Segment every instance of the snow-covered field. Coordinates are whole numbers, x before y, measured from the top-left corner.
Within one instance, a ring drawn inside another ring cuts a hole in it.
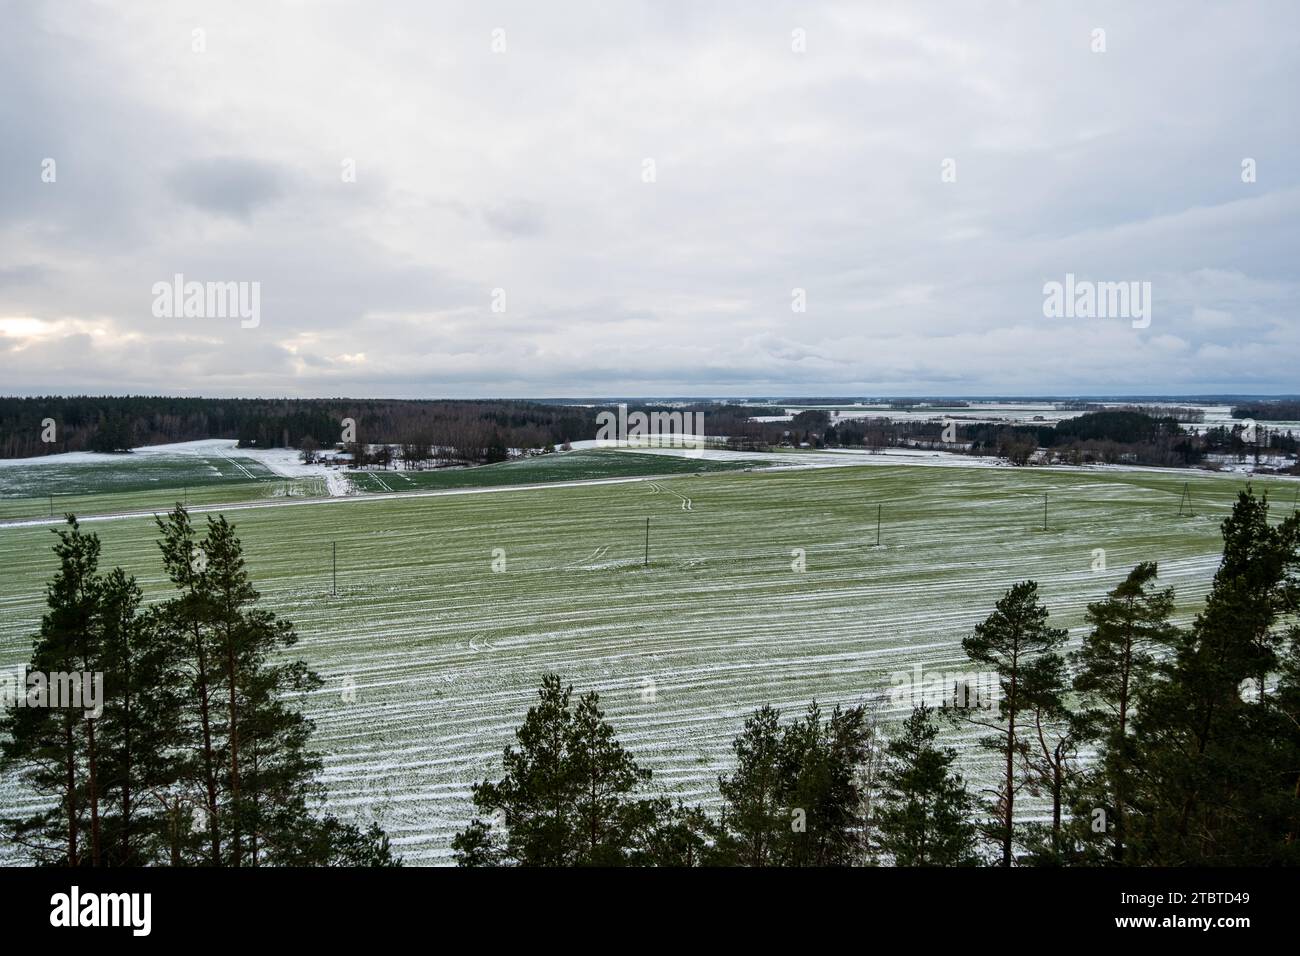
[[[913,667],[961,669],[960,640],[1012,582],[1037,578],[1056,619],[1077,630],[1085,609],[1139,560],[1158,559],[1186,618],[1198,605],[1217,563],[1218,529],[1242,478],[1180,472],[972,467],[969,458],[930,468],[846,454],[840,468],[794,468],[463,493],[374,495],[279,507],[264,499],[231,511],[265,605],[298,624],[301,653],[328,681],[310,701],[333,803],[343,813],[382,822],[411,864],[447,862],[451,835],[470,818],[470,783],[499,771],[499,755],[529,705],[542,674],[555,669],[580,689],[597,688],[623,740],[655,771],[655,785],[691,800],[714,800],[717,774],[729,765],[729,742],[749,710],[768,702],[796,712],[815,696],[824,705],[855,702],[887,692],[892,674]],[[42,610],[43,585],[54,567],[47,527],[0,527],[0,667],[22,664]],[[149,599],[165,594],[150,519],[126,517],[90,525],[104,540],[104,559],[138,575]],[[30,800],[8,779],[0,790],[0,813]],[[1184,481],[1191,481],[1196,518],[1176,517]],[[967,771],[979,780],[983,757],[962,734]],[[338,542],[338,595],[330,595],[330,553]],[[1264,482],[1289,507],[1294,483]],[[651,518],[651,564],[643,568],[645,518]],[[506,571],[492,571],[495,548],[505,550]],[[1049,499],[1049,530],[1041,530],[1044,493]],[[875,545],[877,504],[882,508],[881,547]],[[1105,570],[1093,570],[1103,548]]]
[[[259,476],[250,472],[239,462],[246,459],[258,462],[274,475],[288,479],[310,478],[322,480],[330,496],[350,493],[346,476],[338,469],[320,463],[304,464],[296,450],[283,448],[265,449],[239,448],[235,439],[206,439],[202,440],[138,447],[129,456],[94,452],[70,452],[32,458],[0,459],[0,468],[27,468],[55,469],[81,465],[102,466],[129,470],[138,467],[137,458],[146,462],[220,459],[229,461],[250,480]]]
[[[798,412],[813,409],[825,410],[834,422],[883,418],[920,421],[951,419],[964,424],[988,423],[1050,425],[1085,414],[1085,410],[1064,408],[1055,402],[1013,402],[973,401],[968,405],[950,407],[929,405],[895,408],[884,405],[797,405],[784,408],[784,414],[777,416],[756,416],[755,421],[766,422],[790,421]],[[1241,424],[1241,420],[1232,418],[1232,405],[1150,401],[1136,399],[1130,402],[1097,402],[1107,407],[1119,407],[1136,405],[1171,408],[1196,408],[1204,414],[1203,423],[1185,425],[1190,431],[1201,432],[1210,427],[1230,427]],[[1259,422],[1269,429],[1300,434],[1300,421]]]
[[[903,421],[925,421],[950,418],[965,423],[1016,423],[1055,424],[1062,420],[1084,414],[1082,410],[1064,410],[1053,402],[997,402],[987,401],[954,406],[932,405],[893,407],[886,404],[819,405],[803,404],[785,407],[781,416],[756,416],[755,421],[766,422],[790,421],[799,411],[818,410],[827,412],[833,423],[881,418]]]
[[[290,479],[318,479],[323,481],[326,493],[331,496],[339,496],[351,493],[350,483],[342,469],[319,463],[305,464],[295,449],[279,448],[264,449],[252,448],[238,448],[236,440],[211,439],[138,448],[134,453],[139,455],[216,456],[252,459],[260,463],[277,476]]]

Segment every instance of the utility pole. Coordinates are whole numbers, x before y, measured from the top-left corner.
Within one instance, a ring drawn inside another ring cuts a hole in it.
[[[1043,528],[1044,533],[1048,530],[1048,497],[1047,493],[1044,493],[1044,505]]]
[[[54,517],[53,494],[49,494],[50,517]]]
[[[644,566],[648,567],[649,551],[650,518],[646,517],[645,542],[645,549]]]
[[[337,543],[332,541],[332,596],[336,596],[337,592]]]
[[[877,512],[877,528],[876,545],[878,548],[881,544],[881,517],[882,505],[878,503]]]

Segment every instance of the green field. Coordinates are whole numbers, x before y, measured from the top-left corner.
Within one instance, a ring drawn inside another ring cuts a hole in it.
[[[249,457],[150,454],[104,456],[104,460],[0,465],[0,521],[75,513],[88,515],[169,510],[178,500],[193,505],[239,503],[268,498],[328,496],[324,478],[281,478],[263,464]],[[722,461],[610,450],[581,450],[476,467],[418,471],[342,471],[353,493],[364,494],[444,490],[614,478],[743,470],[771,464],[766,460]]]
[[[280,478],[261,463],[249,458],[185,455],[140,454],[105,456],[100,460],[69,463],[55,461],[24,465],[10,463],[0,464],[0,520],[73,512],[104,513],[127,510],[162,510],[181,500],[198,504],[236,502],[288,493],[304,494],[308,486]]]
[[[388,471],[349,473],[354,486],[365,492],[386,491],[457,489],[657,475],[671,475],[745,470],[773,464],[766,460],[715,460],[613,450],[577,450],[569,452],[535,457],[470,468],[445,469],[430,471]]]
[[[235,484],[274,478],[270,469],[252,458],[187,455],[124,454],[97,456],[96,460],[68,463],[55,459],[28,464],[7,464],[0,468],[0,498],[42,497],[49,494],[82,496],[95,493],[117,494],[151,490],[158,487],[178,488],[186,486]]]
[[[1158,559],[1164,581],[1176,587],[1183,620],[1195,612],[1218,562],[1218,526],[1244,479],[1196,474],[873,465],[795,471],[711,474],[646,481],[419,497],[358,497],[284,507],[253,507],[231,513],[266,605],[299,625],[301,653],[328,681],[309,703],[334,805],[345,814],[380,820],[410,863],[446,862],[451,835],[470,817],[469,784],[499,767],[499,757],[546,670],[557,670],[580,689],[597,688],[622,738],[655,772],[656,785],[693,800],[709,800],[730,758],[729,743],[745,714],[764,702],[799,711],[814,697],[826,705],[857,702],[889,690],[889,675],[915,664],[960,670],[960,641],[1011,583],[1036,578],[1057,622],[1078,630],[1085,610],[1140,560]],[[41,615],[44,585],[55,566],[49,526],[0,526],[0,666],[22,664]],[[150,599],[165,594],[151,520],[132,517],[88,522],[104,541],[104,559],[136,573]],[[1197,517],[1176,517],[1184,481],[1191,481]],[[980,754],[960,735],[970,775],[980,778]],[[1,810],[26,799],[8,780],[0,791]],[[331,595],[331,547],[338,550],[338,594]],[[650,518],[650,566],[643,566],[646,517]],[[505,552],[505,572],[492,571],[494,548]],[[345,680],[356,682],[355,703],[341,697]],[[797,548],[806,554],[806,572],[792,569]],[[877,504],[882,511],[881,546],[875,547]],[[1294,481],[1277,498],[1290,510]],[[1097,549],[1105,549],[1106,570],[1094,570]],[[1042,530],[1044,493],[1048,494],[1048,530]]]

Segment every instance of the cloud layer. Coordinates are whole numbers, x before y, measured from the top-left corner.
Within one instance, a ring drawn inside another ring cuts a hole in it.
[[[0,392],[375,396],[1143,393],[1299,392],[1298,274],[1300,13],[1291,3],[1172,3],[697,4],[159,3],[120,9],[4,3],[0,15]],[[1150,281],[1153,321],[1044,318],[1043,284],[1072,274],[1096,281]],[[152,286],[179,273],[194,281],[261,283],[261,321],[154,316]]]

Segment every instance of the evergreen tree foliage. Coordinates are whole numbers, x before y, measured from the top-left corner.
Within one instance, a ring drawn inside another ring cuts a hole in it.
[[[1224,554],[1209,594],[1190,630],[1177,636],[1171,657],[1160,665],[1158,678],[1138,697],[1133,812],[1126,815],[1133,863],[1151,865],[1259,865],[1300,861],[1296,843],[1287,836],[1295,831],[1300,730],[1289,707],[1293,705],[1292,668],[1300,561],[1300,516],[1293,514],[1277,525],[1268,524],[1268,503],[1248,489],[1240,494],[1232,513],[1223,523]]]
[[[558,675],[544,675],[537,704],[530,708],[516,733],[516,745],[503,751],[504,776],[499,780],[474,784],[474,803],[480,814],[497,820],[474,819],[452,842],[458,864],[465,866],[616,866],[635,862],[691,865],[698,862],[703,844],[701,814],[658,801],[634,797],[635,792],[651,780],[651,771],[639,767],[603,716],[596,691],[583,695],[574,707],[571,686],[563,686]]]
[[[1101,798],[1083,802],[1090,828],[1092,811],[1100,808],[1111,861],[1120,865],[1127,861],[1127,816],[1137,757],[1133,723],[1139,690],[1148,687],[1157,669],[1157,652],[1174,644],[1178,634],[1169,621],[1174,609],[1173,588],[1157,589],[1158,565],[1152,561],[1138,564],[1105,599],[1088,605],[1086,619],[1091,628],[1072,660],[1077,672],[1072,685],[1083,701],[1084,736],[1099,743],[1095,790]]]
[[[896,866],[975,866],[977,830],[972,820],[973,802],[960,775],[952,770],[957,751],[936,745],[939,731],[930,708],[923,706],[913,709],[897,736],[887,743],[881,774],[881,794],[875,820],[875,849]]]
[[[104,696],[98,714],[71,707],[30,707],[11,710],[1,722],[0,767],[16,769],[47,804],[27,818],[4,821],[10,836],[39,863],[72,866],[151,865],[389,865],[397,862],[383,833],[375,825],[365,830],[314,811],[325,795],[318,778],[322,762],[308,748],[312,725],[297,702],[322,683],[316,674],[288,654],[298,639],[292,625],[259,608],[234,529],[223,517],[211,518],[200,540],[184,508],[158,520],[163,566],[177,593],[141,613],[141,588],[119,569],[99,574],[100,544],[97,536],[83,533],[71,514],[55,548],[61,566],[47,590],[48,609],[34,643],[30,670],[47,674],[72,672],[101,675]]]
[[[101,758],[94,724],[83,707],[29,706],[10,710],[0,721],[0,770],[17,769],[28,786],[50,802],[27,817],[5,820],[11,840],[29,849],[37,863],[68,866],[93,865],[103,861],[103,828],[100,820]],[[57,530],[59,569],[47,589],[47,608],[35,639],[29,668],[45,682],[60,674],[77,675],[103,671],[99,602],[101,586],[98,569],[101,546],[97,536],[83,533],[74,517],[69,514],[66,528]]]
[[[872,730],[864,707],[835,708],[827,721],[814,701],[804,716],[781,728],[778,711],[767,706],[750,715],[732,746],[737,761],[733,773],[719,777],[719,791],[724,801],[718,862],[749,866],[844,866],[859,862],[863,855],[865,793],[860,773],[872,746]]]
[[[1013,860],[1015,837],[1014,806],[1016,795],[1025,782],[1018,764],[1025,747],[1025,729],[1021,721],[1022,713],[1033,709],[1032,684],[1026,671],[1038,656],[1054,652],[1065,640],[1067,632],[1048,625],[1049,610],[1039,602],[1037,584],[1030,580],[1015,585],[998,601],[992,614],[961,643],[971,661],[998,673],[1001,696],[997,718],[994,722],[982,716],[969,718],[972,722],[992,727],[996,733],[982,741],[983,745],[999,753],[1003,769],[1001,784],[991,808],[995,820],[990,832],[1001,846],[1001,865],[1010,866]]]

